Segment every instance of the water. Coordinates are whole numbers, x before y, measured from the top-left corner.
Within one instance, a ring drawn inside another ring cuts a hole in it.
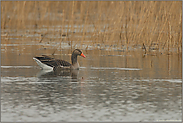
[[[170,55],[160,54],[156,56],[146,55],[148,56],[143,56],[141,51],[130,52],[102,50],[83,50],[83,52],[86,56],[86,58],[79,57],[78,60],[81,66],[79,70],[54,72],[50,71],[42,71],[32,58],[37,54],[39,55],[44,54],[50,55],[54,48],[48,47],[42,50],[41,45],[28,43],[24,45],[7,45],[1,44],[1,117],[3,122],[19,121],[28,122],[30,121],[35,122],[81,121],[153,121],[181,121],[182,113],[181,95],[182,85],[182,68],[181,64],[182,62],[181,55],[176,54]],[[70,61],[71,50],[64,49],[55,53],[52,57],[64,59]]]

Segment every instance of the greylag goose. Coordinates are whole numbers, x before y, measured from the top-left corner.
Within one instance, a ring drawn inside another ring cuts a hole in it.
[[[71,58],[72,64],[64,60],[56,59],[52,58],[48,56],[44,55],[37,57],[33,57],[33,58],[42,69],[49,69],[56,70],[57,68],[61,69],[59,68],[64,69],[79,69],[79,64],[77,60],[77,57],[78,55],[84,57],[85,59],[85,55],[84,55],[81,50],[77,49],[75,49],[72,54]]]

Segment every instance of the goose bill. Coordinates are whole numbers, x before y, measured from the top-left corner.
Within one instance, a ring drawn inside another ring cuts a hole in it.
[[[81,56],[85,58],[85,56],[82,52]]]

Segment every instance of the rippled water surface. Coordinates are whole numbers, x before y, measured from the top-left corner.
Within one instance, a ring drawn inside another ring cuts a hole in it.
[[[50,56],[51,52],[50,49],[40,50],[40,47],[36,45],[7,45],[1,44],[1,113],[2,121],[31,121],[35,122],[42,121],[104,121],[166,121],[164,120],[180,121],[182,114],[181,112],[182,108],[181,104],[182,76],[181,55],[176,54],[168,55],[160,54],[156,56],[151,56],[149,55],[143,56],[140,51],[131,52],[100,50],[83,50],[83,52],[86,56],[86,59],[79,57],[78,60],[81,66],[79,70],[69,71],[61,71],[57,73],[50,71],[42,71],[39,67],[32,59],[36,54],[40,55],[44,53]],[[65,49],[56,53],[53,57],[64,59],[70,61],[71,50]],[[23,52],[18,51],[18,46],[28,49]]]

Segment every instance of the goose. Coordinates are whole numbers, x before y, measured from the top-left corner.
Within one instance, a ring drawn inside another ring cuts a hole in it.
[[[81,56],[85,58],[85,56],[80,49],[76,49],[72,52],[71,59],[72,63],[70,63],[64,60],[57,59],[44,55],[36,57],[33,57],[33,58],[39,66],[43,69],[49,69],[56,70],[57,68],[61,69],[59,68],[64,69],[79,69],[79,64],[77,60],[77,56]]]

